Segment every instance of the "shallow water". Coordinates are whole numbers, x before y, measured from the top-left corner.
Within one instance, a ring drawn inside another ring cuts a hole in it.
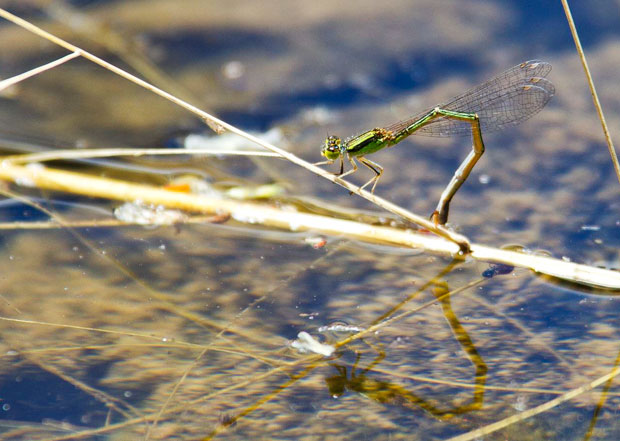
[[[302,439],[383,440],[448,439],[542,404],[607,374],[618,356],[620,300],[611,293],[558,284],[521,269],[488,277],[489,264],[471,261],[458,263],[426,253],[361,244],[334,236],[316,250],[304,235],[227,222],[152,228],[134,226],[4,230],[0,254],[5,270],[0,280],[0,439]],[[617,268],[620,226],[618,186],[561,9],[556,2],[500,1],[393,1],[388,9],[363,0],[355,8],[334,2],[210,1],[172,2],[74,2],[75,10],[63,14],[88,14],[90,39],[50,18],[51,11],[35,2],[0,2],[50,30],[124,68],[143,56],[169,76],[163,87],[245,129],[262,131],[279,126],[285,138],[280,145],[310,161],[317,161],[325,133],[346,136],[401,119],[444,100],[523,60],[537,58],[552,62],[557,95],[541,113],[516,128],[485,136],[487,151],[452,204],[450,222],[473,241],[495,246],[516,244],[582,263]],[[4,150],[49,148],[176,145],[185,133],[210,131],[187,112],[81,59],[26,81],[0,98],[0,140]],[[159,158],[51,165],[160,185],[181,174],[193,174],[224,185],[282,182],[289,198],[311,197],[346,208],[375,209],[365,201],[290,164],[274,160]],[[423,215],[431,214],[440,193],[469,148],[469,140],[414,137],[371,158],[386,168],[376,193]],[[614,381],[485,437],[489,440],[618,439],[618,390]],[[613,137],[620,117],[620,94],[615,71],[620,59],[619,27],[606,11],[617,11],[617,4],[601,0],[591,7],[574,7]],[[61,51],[4,22],[0,34],[8,49],[0,52],[0,76],[7,78],[63,55]],[[118,204],[14,186],[10,189],[30,197],[67,221],[109,219]],[[337,348],[332,357],[300,354],[289,345],[302,330],[333,346],[351,334],[318,331],[332,323],[375,330]],[[0,205],[3,222],[46,220],[48,215],[15,201]],[[114,31],[131,51],[122,56],[104,47]],[[362,169],[349,178],[360,185],[370,176]]]

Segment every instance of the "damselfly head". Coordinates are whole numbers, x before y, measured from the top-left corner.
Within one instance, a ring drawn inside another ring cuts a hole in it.
[[[331,161],[336,159],[341,156],[342,152],[342,142],[340,138],[334,135],[332,135],[325,139],[325,144],[321,152],[322,155]]]

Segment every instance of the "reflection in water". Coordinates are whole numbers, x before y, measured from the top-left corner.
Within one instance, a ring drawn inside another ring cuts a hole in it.
[[[367,367],[356,373],[356,369],[362,355],[358,352],[349,377],[347,373],[347,367],[341,364],[330,363],[328,358],[314,355],[280,366],[274,370],[287,371],[300,367],[304,367],[301,371],[289,374],[289,379],[261,397],[251,405],[240,411],[234,416],[227,415],[225,419],[202,440],[210,440],[242,418],[256,410],[301,379],[305,378],[317,368],[329,364],[335,367],[339,374],[324,379],[331,395],[335,397],[341,396],[348,390],[361,394],[380,403],[397,405],[409,408],[421,408],[441,420],[482,408],[487,367],[476,349],[471,339],[453,312],[449,297],[473,287],[488,279],[482,277],[450,291],[447,284],[442,278],[451,273],[461,262],[456,260],[448,264],[436,275],[394,307],[376,319],[365,329],[339,341],[333,345],[337,350],[356,340],[363,341],[374,349],[378,355]],[[450,408],[442,408],[398,385],[389,381],[376,380],[369,377],[373,370],[386,356],[385,352],[369,344],[363,338],[388,324],[399,320],[439,302],[454,336],[467,355],[475,368],[474,390],[471,402]],[[419,306],[402,312],[404,306],[419,295],[430,289],[436,299]],[[340,356],[342,352],[335,352],[334,357]]]
[[[599,400],[593,414],[588,428],[584,437],[584,441],[589,441],[593,434],[600,414],[604,407],[612,384],[615,376],[611,376],[607,381],[602,392]],[[620,352],[618,352],[613,367],[615,370],[620,364]]]
[[[367,374],[385,358],[385,352],[377,349],[378,355],[367,367],[356,373],[357,366],[362,354],[357,353],[355,362],[351,369],[351,376],[347,377],[347,367],[340,364],[332,364],[339,374],[325,379],[331,396],[340,397],[347,390],[361,394],[373,400],[383,404],[391,404],[409,407],[419,407],[436,417],[447,418],[481,408],[483,403],[484,387],[486,379],[487,367],[474,345],[471,339],[453,312],[450,301],[450,293],[446,286],[434,288],[433,292],[442,307],[445,316],[455,337],[468,356],[475,367],[475,380],[474,393],[470,402],[453,408],[442,409],[422,397],[411,392],[399,385],[388,381],[383,381],[370,378]]]

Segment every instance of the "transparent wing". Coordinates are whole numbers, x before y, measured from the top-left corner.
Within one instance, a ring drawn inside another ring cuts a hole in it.
[[[551,64],[535,60],[522,63],[471,89],[445,103],[435,106],[447,110],[478,114],[482,131],[487,132],[497,130],[506,126],[519,124],[541,110],[555,93],[555,89],[552,83],[544,77],[551,71]],[[467,122],[440,117],[414,132],[414,134],[443,137],[450,136],[466,135],[471,133],[471,125]],[[385,128],[394,132],[398,132],[426,114],[433,109],[429,109],[419,114]]]

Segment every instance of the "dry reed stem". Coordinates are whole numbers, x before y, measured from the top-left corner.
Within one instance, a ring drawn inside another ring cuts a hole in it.
[[[20,82],[26,79],[39,74],[45,71],[56,67],[70,60],[80,56],[80,53],[74,52],[47,64],[43,65],[31,70],[7,79],[0,81],[0,92],[4,89]]]
[[[25,154],[7,157],[6,159],[18,164],[62,160],[89,159],[96,158],[129,156],[134,157],[147,156],[198,155],[231,156],[274,157],[282,157],[279,154],[266,151],[234,150],[209,149],[165,148],[103,148],[101,149],[89,149],[85,150],[65,149],[57,149],[50,151]]]
[[[249,224],[258,224],[293,231],[308,231],[335,236],[343,236],[367,242],[373,242],[424,249],[435,253],[453,256],[459,256],[459,246],[455,243],[433,235],[369,225],[352,221],[311,214],[287,211],[265,205],[175,192],[143,184],[137,184],[73,172],[51,169],[38,164],[22,166],[6,159],[0,166],[0,179],[40,188],[109,199],[151,204],[205,214],[229,214],[237,221]],[[553,258],[498,249],[478,244],[471,244],[471,255],[474,259],[503,263],[521,267],[564,280],[601,289],[620,290],[620,272],[612,271],[564,261]]]
[[[584,70],[596,110],[600,121],[617,178],[620,183],[620,166],[603,112],[587,62],[572,16],[567,0],[561,0],[570,30],[575,43],[578,54]]]

